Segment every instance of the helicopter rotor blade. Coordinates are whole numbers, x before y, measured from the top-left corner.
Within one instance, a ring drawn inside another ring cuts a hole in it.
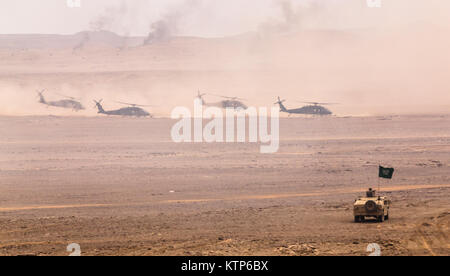
[[[129,103],[117,101],[116,103],[117,103],[130,106],[135,107],[154,107],[154,105],[142,105]]]
[[[81,101],[81,99],[73,97],[58,93],[55,93],[58,95],[62,97],[63,97],[73,100]]]
[[[101,99],[100,101],[94,100],[93,101],[95,104],[93,108],[96,108],[97,106],[97,105],[101,104]]]
[[[237,97],[233,97],[220,95],[214,94],[209,94],[209,95],[223,98],[233,100],[240,100],[245,101],[248,99],[245,99]]]
[[[200,88],[198,91],[198,98],[202,98],[204,96],[208,94],[204,93],[201,93]]]
[[[278,100],[275,104],[274,102],[275,106],[277,104],[281,104],[285,102],[287,100],[283,99],[282,101],[280,97],[278,97]]]
[[[335,105],[340,103],[329,103],[313,102],[309,102],[299,101],[295,101],[297,102],[306,104],[319,105]]]

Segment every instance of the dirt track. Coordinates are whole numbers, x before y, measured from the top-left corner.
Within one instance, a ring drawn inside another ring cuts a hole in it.
[[[379,243],[383,255],[449,255],[450,187],[450,116],[406,116],[387,118],[345,118],[281,119],[281,152],[271,155],[261,155],[257,144],[173,144],[170,139],[171,120],[156,120],[109,118],[8,117],[0,117],[0,255],[68,255],[66,248],[69,243],[80,243],[83,255],[367,255],[366,248],[369,243]],[[351,203],[365,188],[378,186],[377,167],[379,163],[396,167],[396,173],[393,181],[380,181],[382,191],[393,199],[392,219],[382,224],[373,223],[355,224],[352,217]]]
[[[364,194],[365,190],[358,190],[354,189],[352,190],[339,190],[326,192],[322,192],[299,194],[281,194],[259,195],[237,196],[238,197],[219,198],[189,199],[187,200],[179,199],[156,202],[153,203],[164,204],[189,203],[196,203],[220,201],[234,201],[253,200],[276,199],[288,198],[311,197],[321,197],[342,194],[356,194],[354,193]],[[90,204],[68,205],[52,205],[30,206],[24,206],[4,208],[0,208],[0,212],[8,212],[30,210],[60,209],[94,208],[111,207],[144,206],[149,204],[147,203],[126,203],[124,204]],[[405,186],[383,187],[383,192],[419,190],[428,189],[449,188],[450,184],[446,184],[444,185],[423,185]]]

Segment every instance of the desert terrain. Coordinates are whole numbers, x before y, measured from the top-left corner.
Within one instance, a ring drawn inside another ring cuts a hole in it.
[[[382,255],[449,255],[450,191],[450,102],[448,75],[450,71],[450,29],[424,21],[392,27],[303,28],[304,10],[286,14],[282,24],[225,37],[191,37],[168,33],[149,41],[154,36],[121,36],[109,30],[87,30],[70,35],[34,34],[0,34],[0,255],[69,255],[68,244],[79,243],[82,255],[368,255],[368,244],[378,243]],[[283,116],[280,120],[280,150],[274,154],[261,154],[259,143],[174,143],[169,132],[176,121],[168,119],[174,107],[191,107],[198,92],[205,94],[206,103],[221,101],[221,96],[239,97],[250,107],[272,107],[278,96],[288,108],[298,108],[309,102],[327,102],[334,116],[320,117]],[[383,223],[354,223],[352,204],[368,187],[377,187],[393,201],[389,220]],[[98,114],[93,101],[101,100],[106,111],[123,107],[122,102],[144,105],[154,118],[107,117]],[[38,103],[37,90],[49,101],[73,99],[81,102],[87,110],[58,109]],[[393,180],[378,179],[378,165],[396,168]]]
[[[450,190],[450,115],[396,116],[305,118],[283,118],[280,123],[280,150],[277,154],[260,155],[258,144],[182,143],[176,144],[171,141],[170,129],[175,121],[164,119],[36,116],[0,117],[0,255],[69,255],[65,248],[72,243],[79,243],[83,255],[365,255],[368,244],[379,243],[382,255],[449,255]],[[392,198],[391,219],[382,223],[353,223],[352,202],[369,187],[379,188],[382,194]],[[396,167],[393,180],[378,180],[378,164]]]

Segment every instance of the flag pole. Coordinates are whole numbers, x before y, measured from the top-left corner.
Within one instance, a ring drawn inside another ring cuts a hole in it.
[[[378,175],[378,191],[379,195],[381,191],[380,188],[380,178]],[[382,165],[379,165],[379,169],[381,166]]]
[[[378,182],[377,181],[378,187],[377,193],[381,192],[379,191],[380,187],[380,178],[379,175],[377,179],[379,180],[377,180]],[[382,165],[379,165],[379,169],[380,167]]]

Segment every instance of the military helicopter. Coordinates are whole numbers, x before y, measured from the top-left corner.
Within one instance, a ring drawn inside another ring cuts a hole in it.
[[[121,102],[116,102],[124,105],[128,105],[128,107],[125,107],[117,110],[105,111],[101,103],[102,103],[103,99],[98,101],[94,100],[94,102],[98,110],[98,113],[110,116],[114,116],[143,117],[152,117],[152,115],[148,112],[141,108],[142,107],[147,107],[144,105],[140,105]]]
[[[324,116],[328,116],[333,114],[331,111],[324,107],[322,106],[325,105],[330,105],[334,103],[330,103],[308,102],[303,102],[309,105],[300,108],[294,109],[288,109],[282,104],[287,100],[283,100],[279,97],[278,96],[278,101],[273,104],[278,104],[280,107],[280,112],[284,112],[289,114],[289,115],[293,114],[312,115]]]
[[[39,98],[39,103],[49,106],[62,108],[71,109],[75,111],[85,110],[84,106],[78,101],[73,97],[63,96],[65,95],[59,95],[66,98],[68,98],[67,99],[56,101],[47,101],[44,96],[43,93],[46,91],[44,90],[40,91],[37,91]]]
[[[218,95],[210,94],[209,95],[223,98],[226,99],[216,103],[207,103],[205,102],[203,97],[208,94],[203,93],[203,95],[199,90],[197,98],[201,99],[203,105],[217,107],[225,109],[244,110],[248,109],[248,108],[245,104],[240,101],[245,99],[243,99],[236,97],[230,97]]]

